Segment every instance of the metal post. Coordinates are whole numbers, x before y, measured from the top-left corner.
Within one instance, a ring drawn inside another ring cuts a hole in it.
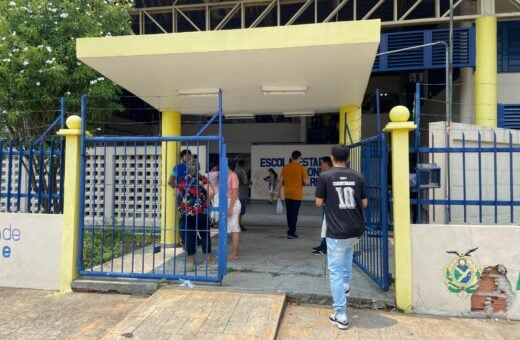
[[[452,101],[453,85],[452,87],[453,79],[453,0],[450,0],[449,4],[450,8],[449,23],[449,39],[448,46],[449,44],[448,67],[448,71],[447,96],[447,107],[448,123],[451,128],[452,120],[452,107],[451,103]]]
[[[445,65],[446,87],[446,92],[445,90],[446,98],[446,111],[445,134],[445,147],[447,148],[449,143],[448,126],[449,122],[451,122],[451,73],[449,68],[450,64],[449,62],[450,50],[450,44],[443,41],[439,41],[430,43],[384,52],[376,54],[376,56],[397,53],[401,52],[420,48],[431,47],[440,44],[444,45],[445,49]],[[445,175],[444,179],[445,185],[445,197],[449,197],[448,176],[445,170]],[[445,221],[443,222],[448,223],[449,210],[449,206],[446,205]],[[447,167],[449,163],[449,153],[445,153],[445,161]]]

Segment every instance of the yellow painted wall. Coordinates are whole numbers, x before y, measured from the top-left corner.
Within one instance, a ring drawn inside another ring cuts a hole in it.
[[[322,23],[318,25],[314,24],[256,28],[244,30],[227,30],[146,35],[135,35],[103,38],[77,38],[77,59],[86,58],[116,56],[120,57],[140,55],[144,56],[149,55],[220,51],[271,49],[312,46],[325,46],[329,45],[380,42],[380,19],[358,21]]]

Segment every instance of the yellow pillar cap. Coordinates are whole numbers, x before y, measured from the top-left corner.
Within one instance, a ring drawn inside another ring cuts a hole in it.
[[[66,121],[66,124],[69,129],[80,129],[81,125],[81,119],[80,117],[76,115],[71,115],[73,116],[68,117]]]
[[[408,121],[409,117],[410,117],[410,113],[407,107],[399,105],[392,108],[389,114],[391,121],[384,127],[383,132],[390,132],[394,130],[408,130],[408,131],[416,129],[418,127],[412,121]]]
[[[399,105],[392,108],[389,114],[391,122],[404,122],[409,120],[410,114],[409,110],[406,106]]]

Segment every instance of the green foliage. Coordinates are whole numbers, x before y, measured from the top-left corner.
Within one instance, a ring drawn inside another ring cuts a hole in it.
[[[121,108],[119,101],[120,88],[116,85],[76,59],[76,39],[83,37],[106,37],[132,34],[130,16],[127,10],[133,6],[133,1],[97,0],[2,0],[0,4],[0,127],[0,136],[24,138],[36,136],[53,120],[58,116],[59,97],[66,96],[68,112],[78,112],[80,95],[89,94],[89,107],[105,108],[101,111],[89,111],[90,119],[98,119],[102,116]]]
[[[153,243],[155,238],[156,245],[159,245],[159,241],[158,236],[150,232],[145,233],[139,232],[134,232],[120,228],[108,228],[103,230],[98,229],[93,232],[85,229],[83,241],[83,268],[88,269],[106,262],[117,259],[124,254],[132,252],[142,252],[142,248]]]

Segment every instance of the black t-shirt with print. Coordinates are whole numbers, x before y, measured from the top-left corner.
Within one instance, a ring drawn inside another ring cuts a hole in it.
[[[364,186],[364,181],[362,175],[352,169],[340,167],[334,167],[329,170],[320,174],[317,185],[315,196],[324,200],[327,207],[326,212],[327,229],[326,238],[345,239],[363,236],[362,235],[365,229],[363,215],[362,199],[366,198]]]

